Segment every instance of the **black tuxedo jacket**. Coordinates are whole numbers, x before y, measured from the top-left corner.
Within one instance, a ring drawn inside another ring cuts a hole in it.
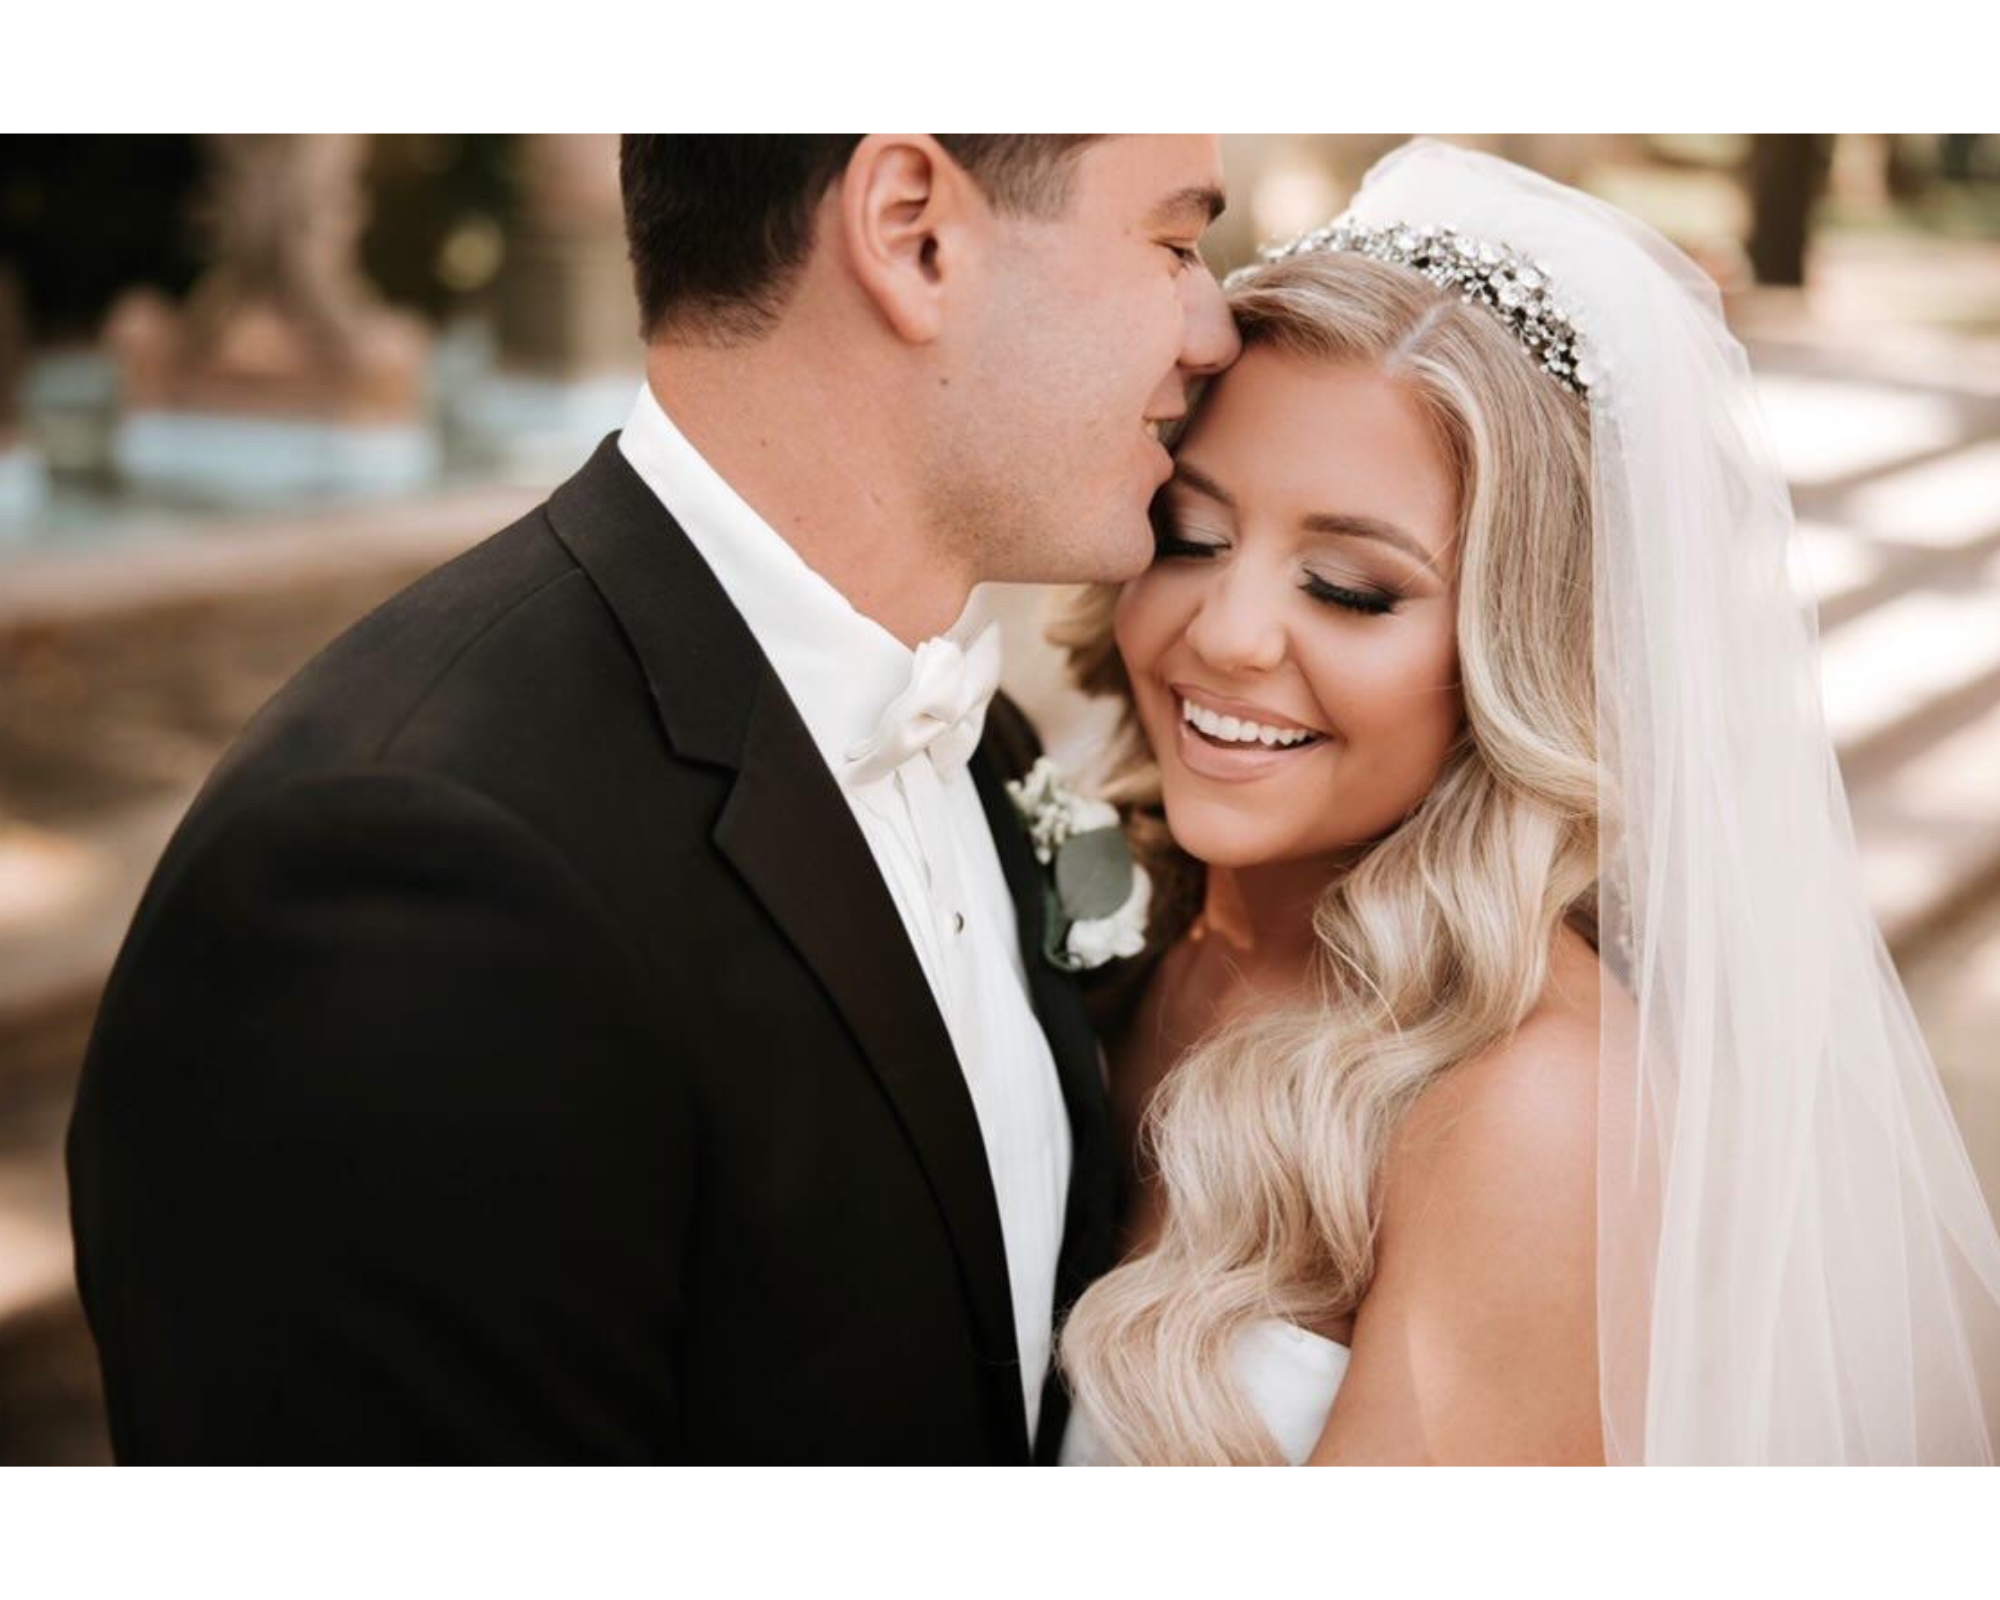
[[[106,989],[68,1143],[80,1287],[102,1357],[115,1449],[125,1461],[1026,1462],[1029,1452],[1002,1235],[979,1126],[942,1019],[852,815],[751,634],[680,530],[610,441],[544,506],[390,601],[322,654],[262,711],[204,789],[159,865]],[[1073,1130],[1074,1172],[1056,1296],[1060,1310],[1110,1261],[1113,1176],[1096,1046],[1075,988],[1042,960],[1040,874],[1001,788],[1034,754],[1019,712],[997,701],[973,769],[1018,911],[1033,1003],[1050,1040]],[[1037,1454],[1052,1454],[1067,1408],[1057,1381],[1046,1387]]]

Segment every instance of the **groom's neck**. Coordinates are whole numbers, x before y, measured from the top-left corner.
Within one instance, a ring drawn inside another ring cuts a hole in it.
[[[856,608],[909,646],[942,632],[959,617],[978,575],[929,528],[908,446],[911,430],[897,426],[893,379],[874,384],[864,366],[788,321],[756,343],[725,347],[655,344],[648,353],[648,380],[655,397],[702,456],[759,515]]]

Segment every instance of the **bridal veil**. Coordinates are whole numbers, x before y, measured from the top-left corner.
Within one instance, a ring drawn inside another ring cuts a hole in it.
[[[1788,576],[1792,507],[1759,414],[1744,351],[1725,325],[1714,285],[1665,239],[1609,206],[1490,156],[1418,140],[1374,167],[1347,214],[1357,223],[1447,226],[1538,260],[1583,338],[1591,367],[1596,657],[1601,784],[1600,951],[1631,996],[1633,1021],[1606,1020],[1599,1108],[1598,1306],[1602,1403],[1608,1460],[1631,1463],[1991,1462],[2000,1415],[2000,1244],[1931,1061],[1865,899],[1848,808],[1819,700],[1815,619]]]

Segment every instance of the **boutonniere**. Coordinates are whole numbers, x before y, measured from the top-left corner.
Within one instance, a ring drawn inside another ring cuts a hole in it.
[[[1058,767],[1044,756],[1023,779],[1006,784],[1007,793],[1026,824],[1037,860],[1047,869],[1044,955],[1055,967],[1068,972],[1090,971],[1114,959],[1136,956],[1143,950],[1151,892],[1149,876],[1135,861],[1114,806],[1079,794],[1064,784]]]

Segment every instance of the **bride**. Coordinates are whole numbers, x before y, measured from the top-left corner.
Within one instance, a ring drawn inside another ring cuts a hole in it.
[[[1713,290],[1671,246],[1617,211],[1495,159],[1419,140],[1379,164],[1344,217],[1231,279],[1246,354],[1209,389],[1180,439],[1148,573],[1093,600],[1066,636],[1084,687],[1124,698],[1126,744],[1113,787],[1159,889],[1150,961],[1114,1000],[1112,1103],[1132,1150],[1125,1262],[1080,1299],[1060,1343],[1076,1406],[1064,1458],[1089,1463],[1990,1461],[2000,1408],[2000,1244],[1861,891],[1845,804],[1819,710],[1812,624],[1787,583],[1790,509]]]

